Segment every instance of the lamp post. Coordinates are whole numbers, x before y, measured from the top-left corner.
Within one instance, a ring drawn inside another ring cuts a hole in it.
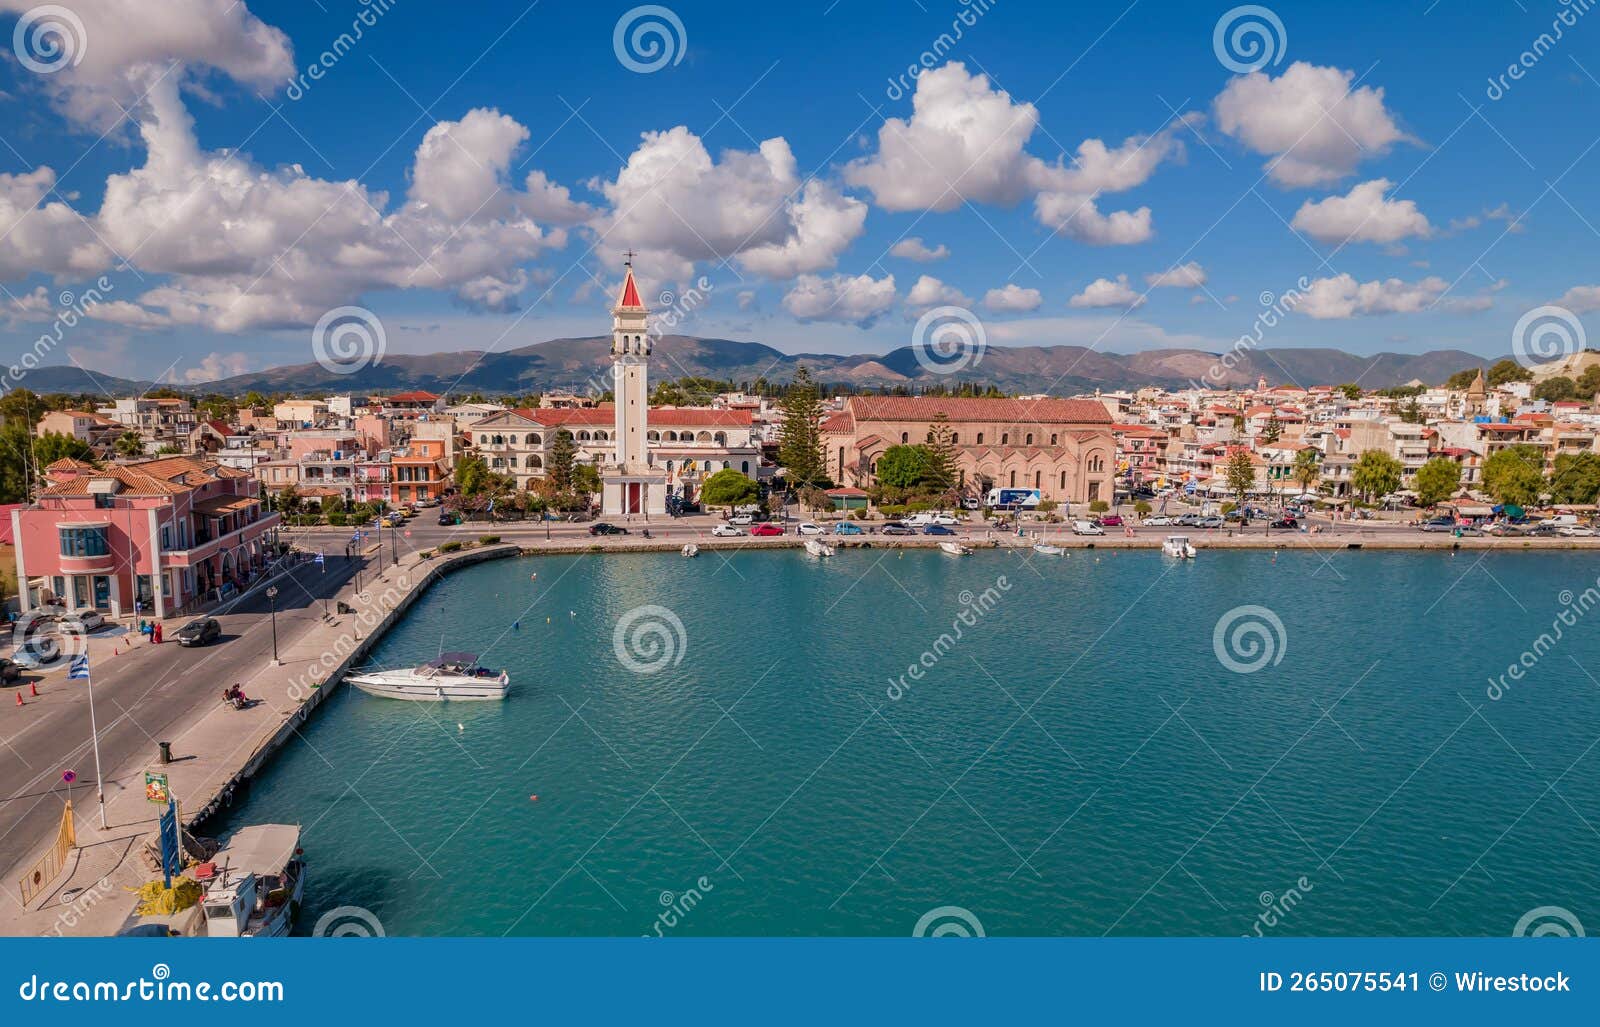
[[[269,586],[266,590],[266,595],[269,600],[271,615],[273,650],[273,666],[281,666],[281,661],[279,657],[275,615],[276,609],[275,601],[278,594],[277,586]]]

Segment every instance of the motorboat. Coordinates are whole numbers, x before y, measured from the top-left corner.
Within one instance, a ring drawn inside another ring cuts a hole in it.
[[[947,555],[954,556],[966,556],[971,554],[972,550],[968,547],[960,543],[953,541],[942,541],[938,543],[939,549]]]
[[[207,937],[286,937],[301,906],[305,884],[305,866],[300,847],[300,828],[294,825],[266,824],[240,828],[209,862],[194,866],[192,874],[203,890],[200,903]]]
[[[1181,559],[1194,559],[1196,554],[1196,549],[1186,536],[1168,536],[1163,543],[1162,550],[1165,555]]]
[[[804,547],[807,553],[814,557],[822,558],[835,556],[835,548],[815,538],[807,538],[804,542]]]
[[[463,652],[444,652],[434,659],[413,668],[365,672],[349,676],[347,680],[356,687],[376,697],[425,701],[471,701],[504,699],[509,691],[509,677],[506,671],[495,671],[479,666],[477,655]]]
[[[1035,552],[1041,555],[1050,556],[1060,556],[1064,554],[1065,550],[1061,547],[1041,541],[1035,543],[1032,547]]]
[[[687,558],[693,558],[698,556],[699,548],[695,543],[691,542],[684,545],[681,549],[681,555]]]

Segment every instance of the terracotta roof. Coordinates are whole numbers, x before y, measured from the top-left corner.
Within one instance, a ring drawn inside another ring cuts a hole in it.
[[[648,426],[679,427],[748,427],[752,422],[752,414],[747,410],[728,410],[709,408],[661,408],[651,407],[647,416]],[[615,408],[611,404],[592,408],[564,409],[548,408],[530,409],[526,408],[510,411],[516,415],[548,427],[611,427],[615,421]]]
[[[91,463],[68,457],[63,457],[51,463],[44,468],[45,472],[66,470],[85,471],[94,471],[96,466]]]
[[[842,411],[831,414],[822,420],[819,430],[824,433],[852,433],[854,429],[854,419],[848,412]]]
[[[421,390],[416,390],[394,394],[386,397],[381,397],[381,401],[385,402],[428,403],[436,402],[440,397],[436,394]]]
[[[1003,398],[889,397],[852,396],[847,402],[850,413],[857,420],[900,420],[931,421],[940,413],[953,422],[988,421],[1016,423],[1062,422],[1075,423],[1112,424],[1113,419],[1103,404],[1093,400],[1047,398],[1034,400],[1019,400]]]
[[[220,515],[247,510],[259,503],[259,498],[248,496],[235,496],[229,495],[209,498],[195,503],[193,508],[198,512],[209,515]]]
[[[249,477],[249,473],[191,457],[176,456],[125,464],[115,464],[70,478],[42,491],[40,496],[71,496],[88,495],[91,482],[112,479],[119,481],[132,495],[177,495],[189,491],[204,480]],[[196,480],[180,481],[191,474]]]

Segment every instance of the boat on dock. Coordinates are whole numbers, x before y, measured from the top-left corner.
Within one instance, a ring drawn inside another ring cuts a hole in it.
[[[1196,550],[1194,546],[1186,536],[1168,536],[1163,543],[1162,550],[1165,555],[1181,559],[1194,559],[1196,555]]]
[[[442,652],[438,657],[414,668],[365,672],[347,677],[350,684],[375,697],[423,701],[479,701],[504,699],[509,691],[509,677],[506,671],[495,671],[479,666],[477,654],[461,652]]]
[[[1048,556],[1060,556],[1064,554],[1065,550],[1061,547],[1041,541],[1034,543],[1032,548],[1037,554]]]
[[[971,548],[955,541],[942,541],[938,543],[939,549],[947,555],[954,556],[967,556],[972,554]]]
[[[815,538],[807,538],[804,543],[804,547],[807,553],[814,557],[823,558],[835,556],[835,548]]]
[[[694,558],[698,556],[699,550],[697,544],[691,542],[684,545],[681,549],[681,555],[687,558]]]
[[[207,937],[287,937],[304,897],[305,866],[300,847],[300,828],[294,825],[264,824],[240,828],[209,862],[194,867],[193,878],[204,888],[200,902]]]

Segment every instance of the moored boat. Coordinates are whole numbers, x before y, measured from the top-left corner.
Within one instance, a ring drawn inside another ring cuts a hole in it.
[[[1035,543],[1032,547],[1035,552],[1041,555],[1052,556],[1058,556],[1063,555],[1065,551],[1062,547],[1041,541]]]
[[[681,550],[681,554],[687,558],[692,558],[697,557],[699,551],[698,547],[695,543],[691,542],[684,545]]]
[[[376,697],[424,701],[476,701],[504,699],[509,691],[509,675],[503,670],[498,672],[479,666],[476,653],[447,652],[417,667],[355,674],[347,678],[350,684]]]
[[[240,828],[211,860],[194,868],[194,878],[204,889],[200,903],[205,923],[205,934],[210,937],[286,937],[302,902],[305,880],[305,866],[299,846],[300,828],[294,825],[266,824]]]
[[[817,539],[809,538],[804,541],[804,549],[812,556],[820,558],[830,557],[835,554],[835,548]]]
[[[969,547],[954,541],[942,541],[938,543],[939,549],[947,555],[954,556],[963,556],[970,555],[972,551]]]
[[[1171,556],[1181,559],[1193,559],[1196,554],[1196,549],[1186,536],[1170,536],[1163,542],[1162,550],[1165,555]]]

